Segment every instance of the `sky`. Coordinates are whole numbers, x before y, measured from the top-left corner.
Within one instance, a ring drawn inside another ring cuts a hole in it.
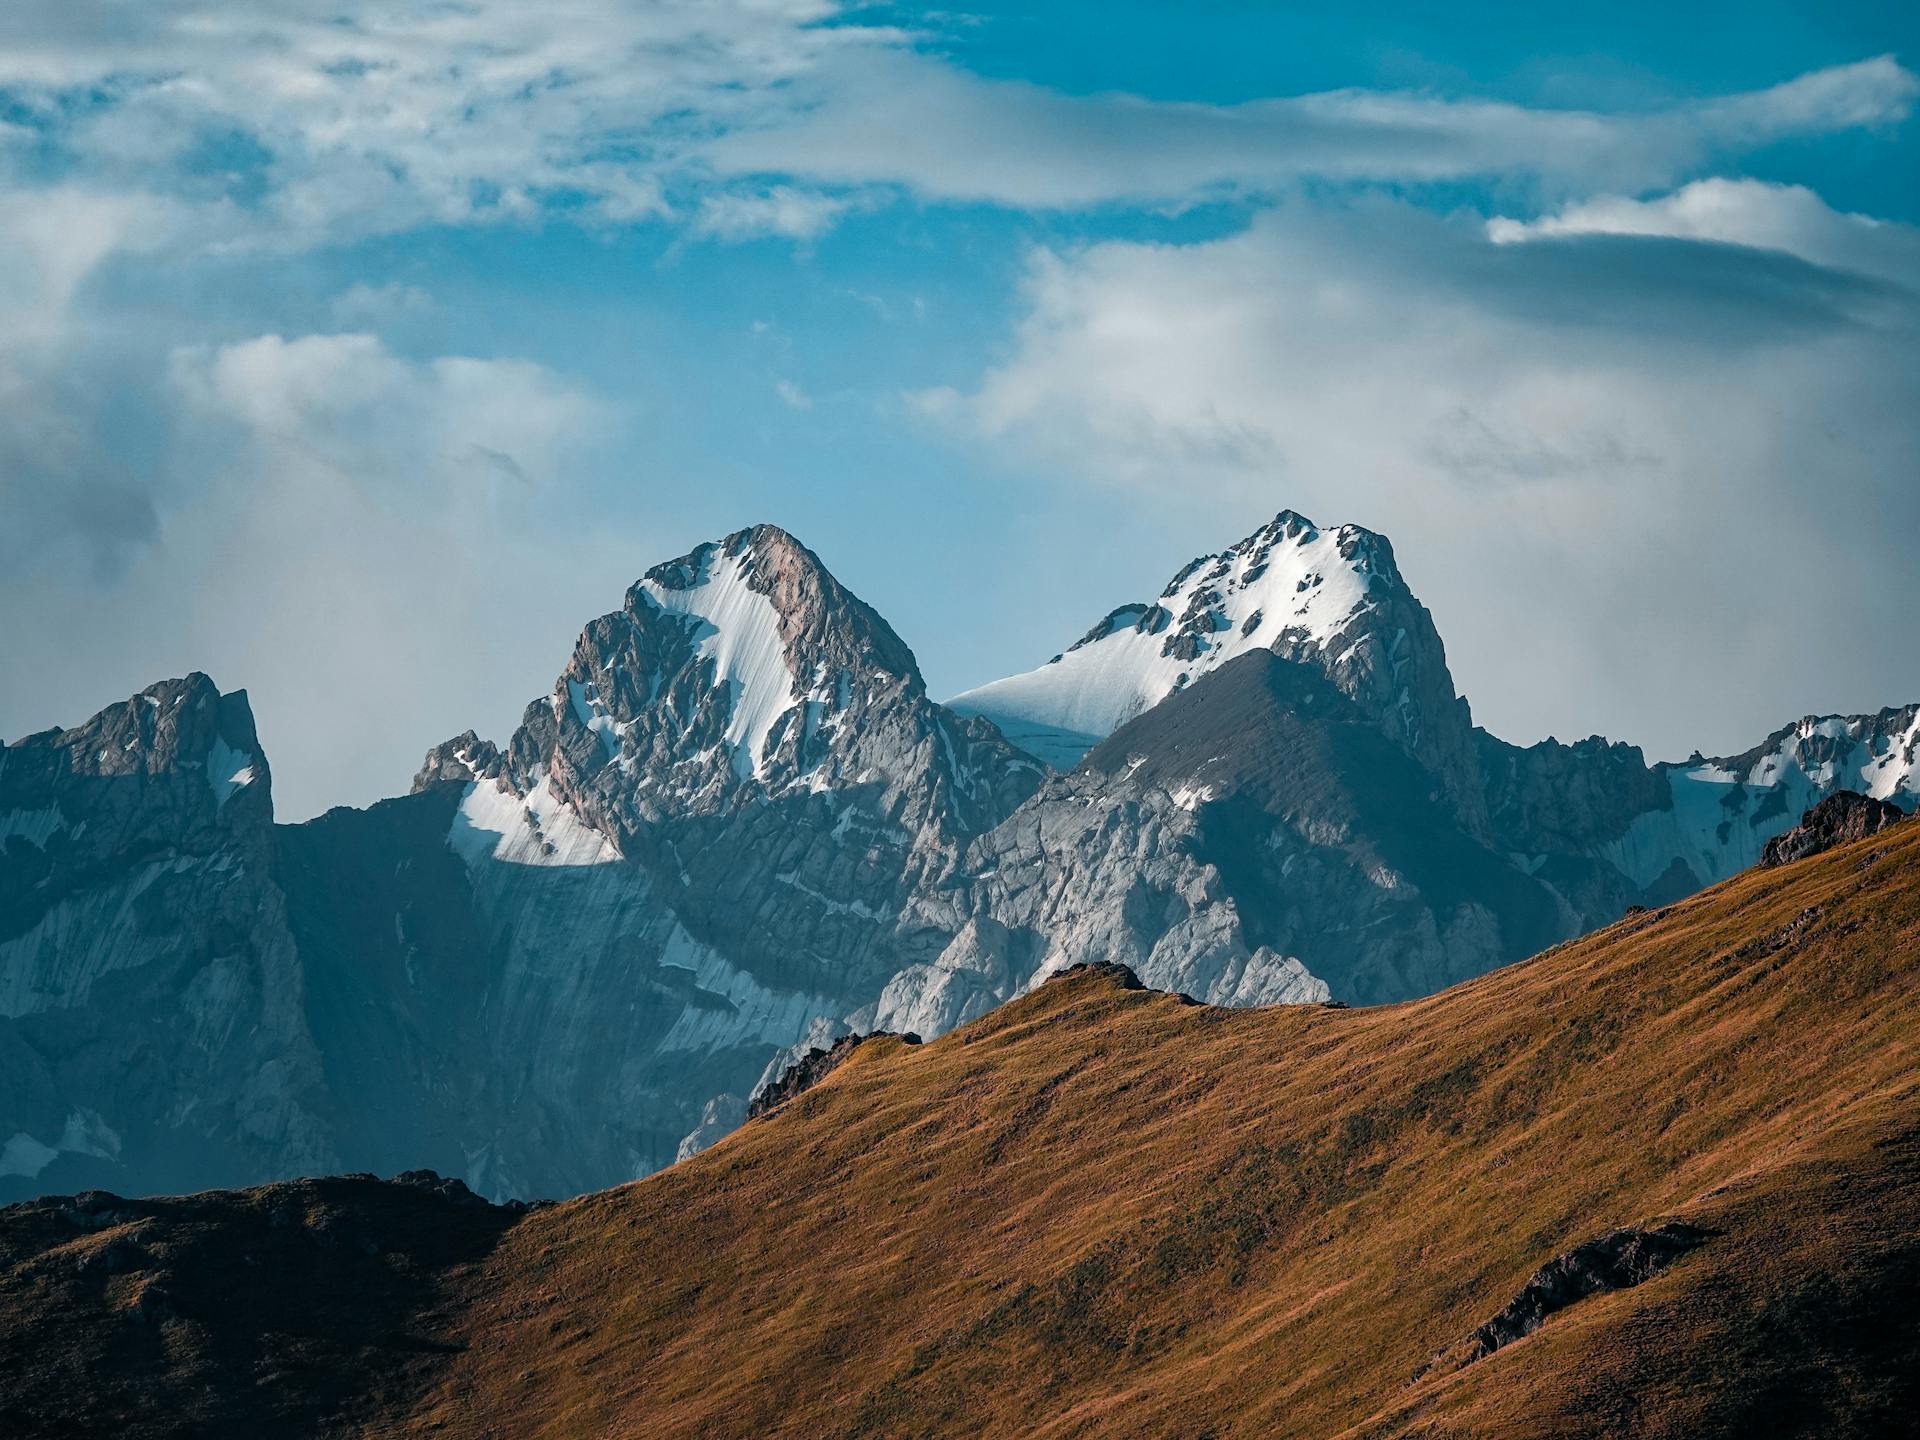
[[[0,10],[0,737],[70,724],[158,679],[198,669],[252,697],[283,820],[403,792],[426,747],[469,726],[504,742],[526,701],[547,692],[580,629],[652,565],[753,522],[786,526],[901,631],[938,697],[1041,663],[1118,603],[1151,597],[1188,558],[1224,547],[1284,508],[1388,534],[1481,724],[1518,743],[1602,733],[1666,758],[1739,751],[1802,714],[1867,711],[1920,699],[1915,599],[1920,502],[1920,8],[1902,4],[1338,5],[1082,3],[929,9],[795,0],[148,1],[20,0]]]

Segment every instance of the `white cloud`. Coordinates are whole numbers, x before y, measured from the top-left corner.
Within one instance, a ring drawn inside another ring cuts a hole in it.
[[[1480,224],[1373,200],[1334,211],[1286,204],[1224,241],[1182,246],[1113,243],[1035,257],[1011,357],[971,390],[919,396],[922,409],[998,448],[1127,492],[1196,548],[1230,538],[1222,521],[1295,506],[1325,523],[1353,520],[1387,532],[1451,644],[1457,671],[1482,720],[1520,740],[1604,728],[1667,751],[1758,739],[1727,729],[1728,716],[1792,718],[1807,709],[1905,702],[1920,693],[1920,661],[1865,638],[1910,627],[1911,536],[1920,532],[1920,329],[1911,293],[1753,249],[1703,243],[1679,252],[1629,237],[1577,235],[1550,244],[1490,245]]]
[[[471,488],[503,479],[535,487],[553,481],[558,455],[599,423],[598,405],[546,368],[524,361],[445,356],[420,364],[398,357],[370,333],[284,338],[274,334],[214,349],[184,349],[174,354],[174,383],[201,417],[239,428],[254,449],[260,473],[336,477],[356,486],[401,487],[417,505],[462,507],[477,502]]]
[[[780,399],[791,409],[799,411],[810,410],[813,406],[813,397],[794,382],[783,377],[776,380],[774,388]]]
[[[1920,82],[1889,56],[1815,72],[1769,89],[1637,115],[1558,110],[1415,93],[1346,90],[1225,105],[1151,101],[1128,95],[1071,96],[1023,82],[985,79],[926,56],[888,49],[823,56],[790,87],[805,105],[752,116],[703,143],[704,156],[725,173],[787,173],[834,185],[894,183],[932,198],[1041,208],[1192,201],[1217,193],[1268,195],[1309,177],[1354,181],[1441,181],[1488,175],[1540,180],[1549,191],[1636,190],[1669,183],[1716,154],[1748,150],[1785,137],[1895,122],[1910,113]]]
[[[854,203],[847,197],[825,195],[778,184],[760,192],[724,191],[703,197],[693,224],[695,233],[729,242],[771,236],[803,241],[814,239],[830,228]]]
[[[334,297],[329,304],[329,312],[334,322],[344,328],[377,328],[384,324],[417,319],[435,314],[439,307],[431,293],[419,287],[401,282],[393,281],[378,285],[355,283]]]
[[[782,84],[831,52],[895,40],[891,29],[818,23],[838,9],[830,0],[685,0],[639,5],[603,0],[557,0],[535,7],[497,0],[427,7],[283,0],[239,10],[201,0],[158,0],[138,7],[9,7],[0,17],[0,83],[82,171],[129,189],[163,182],[190,198],[254,194],[224,219],[227,241],[299,244],[436,223],[513,222],[551,203],[616,223],[671,210],[665,181],[688,141],[775,102]]]
[[[526,361],[445,356],[412,361],[364,334],[259,337],[232,345],[178,350],[171,369],[177,403],[155,537],[129,554],[112,588],[60,568],[0,567],[0,613],[35,613],[34,625],[0,627],[0,673],[39,680],[10,688],[8,719],[30,727],[67,720],[158,676],[204,668],[226,687],[248,686],[275,766],[279,813],[297,819],[333,803],[362,803],[403,790],[425,746],[474,722],[504,734],[523,702],[545,685],[583,618],[613,606],[644,552],[594,514],[590,483],[609,423],[603,405],[565,377]],[[56,500],[76,494],[70,483],[47,491]]]
[[[1815,263],[1909,280],[1920,275],[1920,238],[1910,226],[1885,223],[1868,216],[1836,212],[1808,188],[1741,179],[1708,178],[1651,199],[1603,195],[1571,204],[1559,211],[1528,222],[1499,216],[1488,222],[1488,237],[1501,244],[1591,235],[1654,237],[1706,241],[1778,250]]]
[[[87,345],[86,327],[75,313],[81,295],[116,251],[142,251],[156,245],[174,219],[171,208],[148,197],[104,193],[78,185],[52,185],[0,194],[0,404],[0,568],[76,567],[94,577],[109,578],[158,532],[152,497],[134,476],[129,458],[114,452],[93,422],[107,378],[76,366],[75,355]]]
[[[1483,175],[1541,181],[1552,195],[1668,185],[1709,158],[1791,137],[1895,122],[1910,112],[1920,82],[1889,56],[1814,72],[1768,89],[1634,115],[1558,110],[1434,94],[1346,90],[1218,105],[1065,94],[1022,82],[984,79],[917,48],[922,38],[829,0],[557,0],[535,7],[503,0],[397,7],[366,0],[278,0],[237,8],[204,0],[154,0],[141,6],[33,5],[0,8],[0,84],[30,128],[79,175],[103,189],[164,192],[201,210],[200,244],[299,247],[430,224],[520,223],[549,212],[603,224],[669,216],[716,237],[817,235],[849,206],[848,189],[903,187],[927,198],[1038,207],[1189,202],[1216,193],[1267,195],[1305,178],[1421,182]]]
[[[1920,81],[1888,54],[1870,60],[1812,71],[1770,88],[1698,103],[1684,111],[1716,143],[1744,146],[1765,144],[1790,135],[1824,133],[1858,127],[1882,126],[1905,119],[1920,93]]]
[[[80,185],[57,185],[12,191],[0,206],[0,249],[7,257],[0,269],[0,345],[10,350],[57,344],[65,338],[71,305],[81,284],[115,251],[151,248],[168,217],[167,207],[147,196],[96,191]]]

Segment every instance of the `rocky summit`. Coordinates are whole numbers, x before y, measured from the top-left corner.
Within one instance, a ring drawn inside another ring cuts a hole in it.
[[[1217,1006],[1405,1001],[1735,875],[1822,798],[1846,789],[1901,813],[1920,795],[1920,706],[1797,721],[1740,755],[1659,765],[1604,739],[1515,747],[1474,726],[1434,625],[1380,534],[1283,513],[1241,541],[1181,567],[1156,600],[1118,606],[1047,664],[938,704],[906,643],[797,539],[770,525],[740,531],[646,571],[615,610],[587,624],[554,682],[505,738],[466,733],[430,748],[410,794],[292,826],[272,823],[270,771],[245,700],[199,675],[154,686],[75,729],[32,735],[0,749],[0,1197],[97,1188],[142,1194],[343,1170],[390,1173],[429,1165],[494,1200],[579,1193],[655,1171],[720,1139],[787,1065],[856,1032],[949,1033],[1079,964],[1123,964],[1149,985]]]
[[[306,967],[275,870],[270,771],[244,692],[223,695],[205,675],[157,684],[68,731],[48,730],[0,748],[0,1194],[22,1195],[96,1178],[147,1191],[189,1189],[338,1167],[324,1062],[311,1025]]]

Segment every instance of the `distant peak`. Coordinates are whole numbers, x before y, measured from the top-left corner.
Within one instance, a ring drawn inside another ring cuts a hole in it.
[[[1350,627],[1390,592],[1404,589],[1385,538],[1356,525],[1327,531],[1296,511],[1283,508],[1273,519],[1222,551],[1200,556],[1181,567],[1151,604],[1134,603],[1114,608],[1063,654],[1036,671],[1002,680],[955,698],[956,709],[982,713],[1025,736],[1042,731],[1090,743],[1237,655],[1253,650],[1282,650],[1295,658],[1332,647],[1348,649]]]
[[[257,737],[254,718],[244,689],[223,694],[207,674],[193,671],[184,677],[155,682],[126,700],[108,706],[72,729],[50,729],[24,738],[8,749],[17,751],[64,752],[61,762],[70,774],[94,777],[154,777],[186,773],[202,777],[213,797],[216,812],[244,789],[255,801],[242,809],[251,818],[270,821],[269,768]]]
[[[784,528],[760,523],[700,545],[679,558],[654,566],[628,593],[628,609],[637,613],[665,611],[697,614],[722,627],[745,612],[723,597],[730,591],[750,592],[771,607],[780,639],[797,676],[808,676],[823,661],[833,667],[876,668],[919,684],[919,670],[911,651],[879,613],[844,587],[814,552]],[[694,592],[707,592],[713,599],[696,599]]]
[[[1074,764],[1099,739],[1238,656],[1260,650],[1321,670],[1403,747],[1430,760],[1440,774],[1466,774],[1466,725],[1431,618],[1406,585],[1387,537],[1354,523],[1326,529],[1294,509],[1286,509],[1224,550],[1199,556],[1180,568],[1152,603],[1117,606],[1068,649],[1038,668],[969,690],[947,702],[958,711],[986,716],[1014,740],[1057,767]]]

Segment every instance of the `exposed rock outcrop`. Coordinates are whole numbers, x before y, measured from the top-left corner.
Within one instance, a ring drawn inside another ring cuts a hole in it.
[[[1048,983],[1075,975],[1090,974],[1104,978],[1121,990],[1140,991],[1147,988],[1136,973],[1128,966],[1109,961],[1083,961],[1072,965],[1048,977]]]
[[[849,1059],[856,1048],[875,1038],[896,1038],[909,1045],[922,1043],[916,1034],[893,1035],[890,1031],[841,1035],[826,1049],[812,1048],[757,1093],[746,1107],[746,1119],[751,1120],[761,1117],[817,1085]]]
[[[1018,988],[1082,960],[1111,960],[1131,967],[1147,985],[1223,1005],[1394,999],[1435,989],[1572,934],[1579,924],[1552,892],[1471,835],[1432,774],[1320,670],[1254,648],[1118,729],[1071,773],[1053,778],[1008,821],[974,843],[964,872],[969,913],[993,920],[991,953],[958,939],[907,996],[909,971],[892,985],[875,1022],[939,1032],[979,1013],[995,988]]]
[[[1767,841],[1759,863],[1769,867],[1787,864],[1866,837],[1907,818],[1907,813],[1890,803],[1851,791],[1840,791],[1826,797],[1802,814],[1799,825]]]
[[[704,1147],[739,1122],[755,1082],[780,1053],[868,1008],[900,968],[935,957],[950,941],[951,906],[923,915],[915,897],[946,890],[968,841],[1003,820],[1042,781],[1044,768],[979,719],[958,717],[930,700],[911,652],[879,615],[840,585],[812,553],[783,531],[762,525],[655,567],[629,590],[623,608],[588,624],[551,693],[527,706],[522,724],[501,752],[467,734],[434,749],[421,770],[416,806],[436,787],[459,781],[439,845],[461,859],[459,884],[423,893],[439,862],[423,853],[387,913],[448,909],[464,918],[405,926],[415,956],[405,973],[444,985],[438,1004],[407,1003],[419,1055],[479,1052],[485,1106],[455,1124],[484,1162],[467,1174],[488,1193],[589,1188],[652,1169]],[[480,993],[496,997],[484,1015],[456,956],[428,957],[463,926],[487,961]],[[360,850],[342,845],[338,863],[357,865]],[[393,948],[369,925],[363,945]],[[352,882],[391,889],[381,875]]]
[[[497,747],[491,742],[480,739],[473,730],[469,730],[434,747],[428,752],[421,768],[413,778],[412,793],[418,793],[442,782],[464,782],[498,777],[502,766],[502,758]]]
[[[1420,1373],[1459,1369],[1538,1329],[1549,1316],[1589,1296],[1639,1285],[1666,1270],[1680,1256],[1708,1241],[1712,1232],[1680,1222],[1668,1222],[1652,1229],[1620,1228],[1587,1241],[1541,1266],[1507,1305],[1458,1343],[1440,1352]]]

